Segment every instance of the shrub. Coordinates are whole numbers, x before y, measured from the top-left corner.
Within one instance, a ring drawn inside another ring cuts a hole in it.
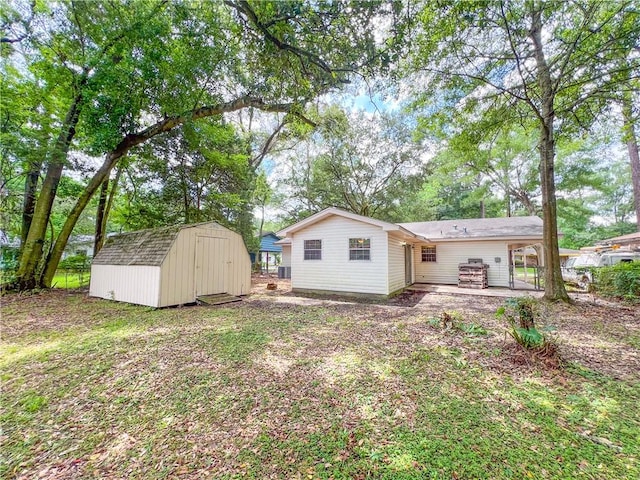
[[[621,298],[629,301],[636,302],[640,302],[640,261],[620,263],[613,266],[603,267],[595,271],[595,276],[596,280],[595,287],[596,292],[605,297]]]
[[[508,323],[510,328],[508,332],[516,341],[520,345],[528,349],[543,347],[547,341],[546,337],[537,330],[535,326],[535,320],[538,315],[538,304],[534,298],[530,297],[520,297],[516,298],[510,298],[506,300],[504,305],[498,308],[496,315],[499,318],[504,318]]]
[[[70,256],[61,261],[58,268],[61,270],[74,271],[78,272],[87,270],[90,263],[89,258],[85,255],[73,255],[75,256]]]

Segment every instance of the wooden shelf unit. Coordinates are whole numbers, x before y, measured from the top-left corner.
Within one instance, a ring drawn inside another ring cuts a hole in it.
[[[459,288],[484,289],[488,288],[488,265],[481,263],[459,263],[458,284]]]

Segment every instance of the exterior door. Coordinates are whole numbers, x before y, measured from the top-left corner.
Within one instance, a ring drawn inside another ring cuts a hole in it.
[[[227,292],[226,283],[228,276],[229,263],[227,262],[228,240],[223,238],[196,236],[196,243],[195,287],[196,291],[196,296],[209,295]]]
[[[407,244],[404,246],[405,260],[405,285],[412,285],[412,245]]]

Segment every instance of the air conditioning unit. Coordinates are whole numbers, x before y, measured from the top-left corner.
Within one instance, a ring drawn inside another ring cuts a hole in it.
[[[279,266],[278,269],[278,278],[283,279],[291,278],[291,267],[289,266]]]

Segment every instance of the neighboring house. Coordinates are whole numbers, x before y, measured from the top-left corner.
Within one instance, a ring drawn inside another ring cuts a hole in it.
[[[100,251],[93,259],[91,271],[90,296],[157,307],[161,307],[191,303],[201,296],[225,293],[232,295],[247,295],[251,290],[251,268],[249,256],[242,236],[216,223],[212,223],[174,226],[126,233],[109,237]]]
[[[63,259],[72,256],[83,255],[89,258],[93,256],[94,240],[94,235],[78,235],[70,237],[62,256]]]
[[[636,232],[629,234],[611,238],[597,242],[597,246],[611,247],[616,246],[621,247],[625,247],[632,250],[640,250],[640,232]]]
[[[459,264],[479,259],[488,266],[488,286],[510,287],[511,250],[542,242],[542,220],[537,217],[518,217],[438,221],[394,224],[358,215],[335,208],[328,208],[276,233],[284,239],[278,242],[283,248],[283,267],[290,263],[292,290],[297,291],[315,291],[391,295],[414,283],[457,284]]]
[[[267,273],[269,270],[269,266],[273,267],[277,266],[281,256],[282,248],[277,242],[281,239],[274,232],[267,232],[262,235],[260,239],[260,245],[259,256],[261,265],[266,265]],[[252,264],[255,264],[255,253],[250,254]]]

